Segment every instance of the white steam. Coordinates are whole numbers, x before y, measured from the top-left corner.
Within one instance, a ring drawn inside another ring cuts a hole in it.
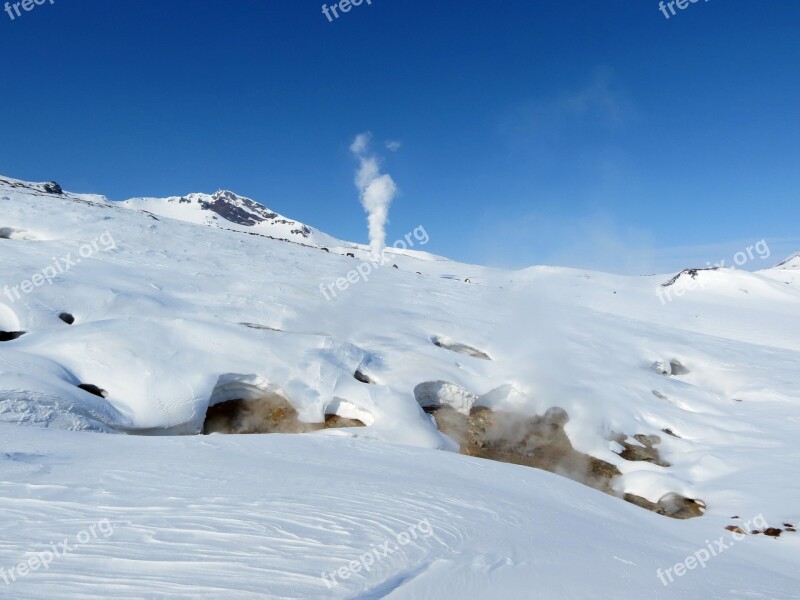
[[[381,174],[377,157],[369,152],[369,144],[371,140],[371,134],[367,133],[357,135],[351,146],[350,150],[358,160],[360,165],[355,178],[355,183],[360,193],[361,203],[368,215],[370,247],[374,259],[379,259],[386,245],[386,234],[385,227],[388,220],[389,207],[397,192],[397,187],[391,176],[387,174]]]

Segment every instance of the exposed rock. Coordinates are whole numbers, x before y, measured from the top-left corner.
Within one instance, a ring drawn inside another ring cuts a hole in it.
[[[559,408],[549,410],[544,417],[531,417],[479,407],[472,410],[468,416],[448,406],[429,409],[441,431],[459,443],[461,454],[542,469],[565,476],[611,494],[611,480],[620,474],[619,470],[611,464],[575,451],[562,427],[569,420],[566,412]]]
[[[254,323],[242,322],[240,324],[248,328],[253,329],[271,331],[278,332],[283,331],[277,328],[262,324]]]
[[[15,340],[21,337],[28,332],[22,331],[10,332],[0,331],[0,342],[7,342]]]
[[[63,195],[64,192],[59,184],[53,181],[43,184],[43,188],[46,193],[59,195]]]
[[[625,500],[635,505],[668,517],[676,519],[688,519],[703,516],[706,509],[706,505],[703,501],[695,499],[690,499],[674,493],[667,494],[660,499],[656,504],[642,497],[629,493],[624,496]]]
[[[433,344],[438,347],[452,351],[461,354],[484,360],[492,360],[490,356],[486,353],[466,344],[451,341],[441,336],[434,336],[431,340]]]
[[[624,451],[619,454],[623,459],[634,462],[648,462],[659,466],[666,467],[672,466],[668,462],[661,459],[659,450],[653,446],[661,443],[661,437],[638,434],[633,437],[642,446],[629,443],[625,435],[616,436],[614,440],[624,447]]]
[[[369,376],[365,374],[360,370],[356,370],[354,374],[354,378],[359,381],[366,384],[372,384],[373,382]]]
[[[106,398],[109,396],[108,392],[104,390],[93,384],[81,384],[76,386],[89,393],[97,396],[102,398]]]
[[[299,420],[297,412],[285,398],[276,394],[272,394],[255,400],[233,400],[214,405],[208,409],[203,429],[204,434],[218,433],[227,434],[271,434],[275,433],[290,434],[308,433],[324,429],[358,427],[366,427],[361,420],[341,417],[337,415],[325,415],[325,423],[306,423]]]
[[[676,359],[670,360],[670,367],[671,375],[676,376],[688,374],[690,372],[681,362]]]
[[[339,415],[326,415],[326,420],[324,426],[325,429],[347,428],[356,427],[365,427],[366,425],[361,421],[357,419],[350,419],[338,416]]]
[[[735,533],[743,535],[747,535],[745,531],[739,527],[734,525],[730,525],[725,527],[726,530]]]
[[[253,226],[268,220],[276,219],[277,214],[257,203],[247,198],[241,197],[229,191],[222,190],[213,194],[210,201],[204,200],[199,201],[201,208],[211,211],[231,222],[246,226]]]
[[[542,469],[567,477],[612,495],[617,495],[613,489],[613,480],[622,474],[614,465],[579,452],[573,447],[564,429],[570,418],[563,409],[556,407],[549,409],[544,416],[533,417],[475,406],[467,415],[450,406],[428,406],[425,411],[433,416],[439,429],[459,444],[460,452],[466,455]],[[633,494],[625,494],[625,500],[653,512],[676,519],[687,519],[702,516],[707,508],[704,502],[672,493],[664,495],[656,504]],[[643,444],[644,450],[651,449],[662,440],[657,436],[637,435],[636,440]],[[646,455],[649,460],[658,460],[657,453]]]
[[[685,269],[679,273],[667,282],[662,284],[662,287],[670,287],[683,277],[689,277],[692,279],[696,279],[701,272],[714,271],[719,270],[719,267],[713,267],[709,268],[699,268]]]
[[[302,433],[314,430],[309,424],[299,421],[297,412],[286,399],[276,395],[272,395],[256,400],[232,400],[215,405],[208,409],[203,431],[204,434],[216,433],[237,434],[283,433]]]

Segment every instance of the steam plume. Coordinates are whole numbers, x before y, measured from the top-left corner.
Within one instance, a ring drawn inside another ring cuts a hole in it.
[[[373,258],[378,259],[385,248],[386,242],[386,236],[385,227],[388,219],[389,207],[397,192],[397,187],[391,176],[387,174],[381,174],[377,157],[369,152],[369,146],[371,139],[370,132],[357,135],[350,148],[360,165],[356,175],[355,183],[360,193],[361,203],[368,215],[370,246]]]

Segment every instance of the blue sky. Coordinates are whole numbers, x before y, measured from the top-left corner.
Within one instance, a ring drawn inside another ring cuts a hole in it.
[[[484,1],[373,0],[328,23],[317,0],[142,0],[127,2],[55,0],[13,19],[0,12],[0,48],[3,56],[1,174],[28,180],[56,180],[69,190],[103,193],[113,199],[231,189],[341,238],[367,242],[366,222],[352,178],[357,165],[347,149],[356,134],[369,130],[401,192],[392,208],[389,241],[422,224],[432,237],[427,250],[465,261],[514,267],[545,263],[637,273],[673,270],[722,260],[764,238],[777,260],[800,248],[800,3],[789,1],[712,0],[696,3],[667,20],[654,0]],[[395,153],[381,146],[389,139],[403,142]]]

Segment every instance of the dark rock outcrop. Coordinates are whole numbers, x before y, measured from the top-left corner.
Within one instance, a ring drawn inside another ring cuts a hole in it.
[[[46,183],[43,186],[44,191],[50,194],[63,195],[64,192],[59,184],[53,181]]]
[[[81,384],[76,386],[89,393],[102,398],[106,398],[109,396],[108,392],[93,384]]]
[[[22,331],[10,332],[0,331],[0,342],[7,342],[15,340],[21,337],[28,332]]]

